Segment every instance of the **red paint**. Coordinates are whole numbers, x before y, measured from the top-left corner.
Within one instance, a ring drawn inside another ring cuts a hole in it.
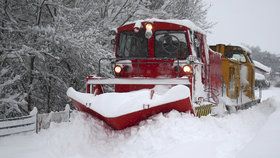
[[[176,110],[180,112],[184,112],[189,111],[193,113],[191,105],[190,100],[191,99],[187,98],[185,99],[184,99],[154,107],[153,107],[130,113],[116,117],[106,117],[96,112],[82,104],[77,101],[73,100],[74,106],[80,111],[90,114],[90,115],[103,121],[113,129],[118,130],[119,130],[136,125],[141,121],[146,119],[151,116],[160,113],[164,113],[168,112],[172,110]]]
[[[209,67],[209,73],[208,77],[210,81],[209,85],[210,89],[210,94],[209,94],[212,99],[217,103],[219,102],[218,98],[221,93],[222,89],[222,83],[221,78],[222,80],[221,71],[221,55],[218,53],[211,50],[209,50],[209,56],[210,60]]]

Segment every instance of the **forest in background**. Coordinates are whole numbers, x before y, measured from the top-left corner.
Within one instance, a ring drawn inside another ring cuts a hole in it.
[[[275,83],[280,81],[280,56],[272,53],[268,51],[263,50],[258,46],[248,46],[248,47],[252,52],[252,59],[260,62],[265,65],[272,68],[271,76],[272,78]],[[274,52],[276,53],[280,53],[280,52]]]
[[[168,0],[164,1],[150,0],[54,0],[0,0],[0,110],[0,118],[26,114],[34,108],[32,107],[37,107],[40,113],[62,110],[69,101],[66,95],[67,88],[71,86],[78,90],[84,89],[84,77],[96,71],[99,58],[112,56],[113,47],[110,42],[113,36],[109,34],[110,30],[125,23],[136,19],[155,18],[169,19],[171,18],[192,20],[197,25],[206,30],[210,29],[213,24],[206,19],[207,12],[209,7],[201,0]],[[105,74],[108,74],[109,69],[104,67]]]
[[[66,95],[66,91],[68,87],[73,87],[78,90],[84,91],[84,80],[85,76],[95,73],[98,65],[98,59],[106,57],[112,57],[113,53],[113,47],[110,41],[114,38],[109,31],[127,22],[139,19],[153,18],[170,19],[189,19],[206,31],[210,31],[214,23],[208,20],[206,17],[209,7],[203,0],[168,0],[164,1],[152,0],[57,0],[0,0],[0,112],[0,118],[11,117],[27,114],[33,107],[37,107],[40,113],[47,113],[51,111],[61,111],[69,101]],[[255,60],[260,61],[269,66],[275,71],[279,69],[279,58],[274,55],[262,50],[258,47],[250,47],[254,53],[252,53]],[[109,75],[110,69],[106,66],[102,71]]]

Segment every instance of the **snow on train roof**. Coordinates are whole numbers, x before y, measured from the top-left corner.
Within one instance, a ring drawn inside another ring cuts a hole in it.
[[[252,53],[251,49],[245,46],[241,43],[236,42],[238,43],[232,42],[231,42],[227,45],[230,46],[238,46],[239,47],[248,53]]]
[[[265,71],[268,73],[272,72],[271,71],[271,68],[265,65],[264,65],[261,63],[255,60],[253,60],[253,63],[256,65],[254,66]]]
[[[195,31],[199,32],[203,34],[206,34],[206,32],[202,29],[196,25],[191,21],[186,19],[181,20],[173,19],[169,19],[163,20],[165,19],[149,18],[151,19],[138,20],[130,22],[125,23],[124,25],[133,24],[133,23],[146,22],[152,22],[150,23],[156,22],[160,22],[171,23],[179,25],[185,26]]]

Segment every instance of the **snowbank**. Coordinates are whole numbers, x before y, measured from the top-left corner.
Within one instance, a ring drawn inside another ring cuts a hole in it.
[[[268,157],[271,158],[279,158],[280,156],[279,148],[280,146],[280,123],[279,125],[280,117],[280,106],[278,101],[277,103],[275,99],[269,99],[267,107],[268,106],[279,105],[276,108],[275,112],[270,116],[269,116],[268,120],[265,124],[257,134],[253,140],[239,153],[237,157],[240,158],[249,158],[247,157],[264,158]]]
[[[113,158],[117,157],[128,158],[168,158],[173,157],[178,158],[182,157],[209,158],[233,158],[237,156],[250,141],[259,138],[261,131],[267,127],[272,127],[279,126],[279,123],[273,121],[269,123],[271,119],[276,121],[279,117],[279,108],[275,112],[275,107],[279,106],[280,101],[268,99],[258,106],[229,115],[222,117],[213,117],[209,116],[200,118],[194,117],[190,114],[180,113],[173,111],[167,114],[159,114],[145,121],[141,122],[139,126],[134,127],[121,131],[112,131],[104,128],[103,122],[94,119],[78,112],[74,112],[70,122],[61,123],[61,124],[52,123],[48,130],[43,130],[38,134],[23,134],[0,138],[0,152],[1,157],[10,158],[84,158]],[[274,141],[260,141],[264,149],[272,147],[269,155],[264,157],[269,157],[270,155],[279,153],[278,144]],[[280,89],[275,89],[269,92],[266,90],[263,91],[265,97],[275,95],[279,98]],[[263,133],[268,137],[277,136],[276,133]],[[259,153],[254,150],[249,157],[257,157],[254,153]],[[278,127],[276,130],[280,133]],[[275,140],[280,137],[275,137]],[[274,147],[271,145],[278,145]]]

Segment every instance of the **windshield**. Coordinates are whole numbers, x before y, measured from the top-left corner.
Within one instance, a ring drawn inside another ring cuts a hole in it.
[[[244,54],[240,52],[228,52],[225,54],[226,58],[234,60],[241,62],[246,62],[246,58]]]
[[[162,58],[186,58],[189,54],[187,47],[186,36],[185,32],[179,31],[159,31],[155,32],[155,57]]]
[[[119,47],[118,54],[119,56],[124,58],[129,57],[148,57],[148,40],[145,36],[145,32],[143,31],[139,31],[138,33],[132,32],[123,32],[120,34]]]

